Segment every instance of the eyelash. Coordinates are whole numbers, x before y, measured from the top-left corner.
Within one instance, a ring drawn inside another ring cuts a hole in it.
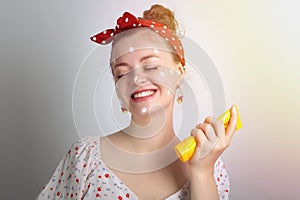
[[[146,65],[144,69],[147,70],[154,70],[158,69],[159,66],[157,65],[147,65],[147,67]]]
[[[146,71],[150,70],[153,71],[151,70],[156,70],[160,67],[157,65],[145,65],[147,66],[143,66],[144,70],[148,70]],[[115,77],[118,79],[122,78],[124,76],[130,72],[128,72],[117,76]]]
[[[123,76],[127,74],[128,73],[123,73],[125,74],[118,75],[117,78],[118,79],[122,78]]]

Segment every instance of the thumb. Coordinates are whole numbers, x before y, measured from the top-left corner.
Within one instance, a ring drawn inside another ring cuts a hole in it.
[[[230,119],[229,124],[226,129],[225,131],[227,138],[228,136],[230,140],[234,134],[235,131],[237,126],[237,121],[238,117],[237,110],[237,106],[235,105],[233,105],[230,110]]]

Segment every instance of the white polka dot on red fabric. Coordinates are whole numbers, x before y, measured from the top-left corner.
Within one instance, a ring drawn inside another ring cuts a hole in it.
[[[155,24],[155,22],[153,21],[150,23]]]
[[[126,24],[129,20],[128,18],[125,18],[125,19]]]
[[[165,29],[167,29],[167,26],[165,25],[162,27]]]
[[[96,37],[91,38],[94,40],[92,41],[96,41]]]
[[[175,45],[174,47],[175,51],[177,48]]]
[[[103,40],[101,43],[104,44],[106,44],[106,41]]]
[[[112,37],[114,35],[113,31],[110,35]]]
[[[103,30],[103,34],[107,34],[107,33],[106,29],[104,32]]]
[[[160,31],[163,33],[166,33],[166,31],[164,30]]]
[[[136,24],[134,22],[133,27],[136,27]]]
[[[151,23],[150,27],[154,28],[154,25],[152,24]]]
[[[169,41],[169,39],[167,38],[164,39],[167,41]]]
[[[174,42],[176,40],[173,36],[172,39]]]

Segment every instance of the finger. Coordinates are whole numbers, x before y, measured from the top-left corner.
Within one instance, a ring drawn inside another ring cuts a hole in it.
[[[214,131],[210,124],[203,123],[198,125],[196,125],[200,128],[195,128],[193,132],[193,136],[195,137],[197,144],[197,146],[195,150],[194,155],[196,155],[196,158],[201,159],[207,156],[214,148],[218,141],[218,137],[216,136]],[[206,133],[202,130],[205,129],[206,131]]]
[[[236,129],[237,123],[237,113],[236,106],[233,105],[230,111],[231,112],[231,116],[229,121],[229,125],[227,127],[225,131],[227,133],[225,133],[227,137],[231,140],[232,136],[233,136]]]
[[[195,137],[196,141],[198,146],[202,146],[202,144],[204,144],[208,139],[205,134],[201,129],[196,128],[192,129],[191,134],[191,135]]]
[[[219,137],[223,137],[225,134],[224,125],[223,121],[218,119],[219,118],[211,117],[207,117],[204,122],[207,123],[211,124],[211,126],[212,126],[214,130],[216,135]]]
[[[211,124],[206,123],[202,123],[198,125],[197,124],[197,128],[202,130],[206,136],[209,141],[214,142],[216,139],[217,141],[217,136],[215,131]]]

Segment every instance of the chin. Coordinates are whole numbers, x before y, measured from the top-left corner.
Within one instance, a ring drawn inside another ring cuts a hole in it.
[[[168,106],[166,105],[159,104],[155,104],[153,105],[141,106],[129,109],[132,115],[136,115],[145,117],[149,117],[149,116],[158,114],[160,115],[164,115],[165,111],[166,113],[168,109]]]

